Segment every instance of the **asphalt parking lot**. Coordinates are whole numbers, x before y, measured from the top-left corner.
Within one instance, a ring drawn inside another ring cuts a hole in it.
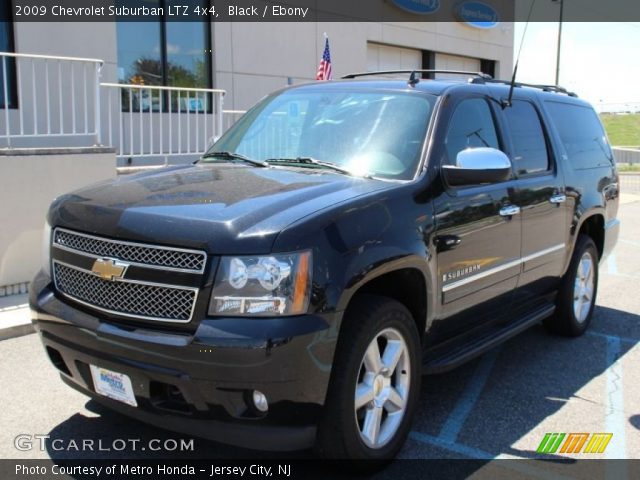
[[[601,264],[597,307],[590,332],[577,340],[548,335],[541,326],[533,328],[473,362],[447,374],[423,378],[420,406],[410,437],[401,453],[400,458],[442,459],[461,458],[538,458],[537,448],[546,433],[613,433],[602,458],[640,458],[640,353],[640,196],[627,196],[621,205],[622,233],[615,253]],[[15,449],[14,440],[18,434],[43,434],[62,441],[58,445],[66,445],[70,439],[93,439],[107,445],[120,438],[159,439],[181,439],[180,435],[149,426],[108,411],[63,384],[46,358],[36,334],[0,342],[0,377],[3,385],[0,391],[0,458],[228,458],[271,458],[271,454],[248,451],[195,438],[193,451],[79,451],[53,448],[51,440],[26,452]],[[545,457],[588,458],[588,454],[558,454]],[[289,455],[294,458],[309,456],[309,451]],[[380,476],[393,475],[393,467]]]

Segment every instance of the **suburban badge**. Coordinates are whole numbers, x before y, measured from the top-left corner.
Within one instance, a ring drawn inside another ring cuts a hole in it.
[[[443,274],[443,283],[451,280],[455,280],[468,275],[477,271],[481,269],[481,264],[473,264],[475,265],[470,265],[460,269]]]

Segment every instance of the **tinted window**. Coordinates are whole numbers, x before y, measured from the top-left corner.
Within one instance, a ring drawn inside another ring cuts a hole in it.
[[[613,157],[603,128],[596,114],[591,108],[556,102],[546,102],[546,106],[558,131],[572,166],[577,169],[591,168],[611,164]]]
[[[525,101],[514,101],[512,106],[504,110],[513,145],[513,162],[518,175],[547,171],[549,167],[549,162],[546,141],[540,119],[533,105]]]
[[[499,148],[497,136],[492,115],[489,107],[486,101],[478,98],[463,100],[456,108],[450,122],[448,132],[445,141],[447,159],[444,160],[443,164],[455,165],[457,154],[461,151],[468,148],[488,147]]]

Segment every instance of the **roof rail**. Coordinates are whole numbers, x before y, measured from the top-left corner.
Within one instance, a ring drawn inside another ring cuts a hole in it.
[[[423,74],[439,74],[437,73],[467,75],[486,80],[493,80],[490,75],[480,72],[452,70],[436,70],[414,69],[412,70],[396,70],[378,71],[354,73],[347,74],[341,77],[343,79],[351,79],[364,76],[366,76],[400,74],[410,74],[408,83],[413,86],[421,80],[416,74],[420,73]]]
[[[559,93],[567,95],[571,97],[579,97],[576,93],[569,91],[565,88],[557,85],[533,84],[519,82],[515,82],[514,85],[516,87],[526,87],[539,89],[544,91],[551,92]],[[496,83],[509,85],[511,82],[506,80],[492,79],[484,79],[485,83]]]

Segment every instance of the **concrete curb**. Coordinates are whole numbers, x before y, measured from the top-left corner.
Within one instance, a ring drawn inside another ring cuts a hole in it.
[[[0,297],[0,341],[30,334],[35,332],[34,326],[32,322],[30,311],[28,305],[28,297],[26,293]]]
[[[35,329],[32,323],[16,325],[5,328],[0,328],[0,341],[16,338],[34,333],[35,333]]]

